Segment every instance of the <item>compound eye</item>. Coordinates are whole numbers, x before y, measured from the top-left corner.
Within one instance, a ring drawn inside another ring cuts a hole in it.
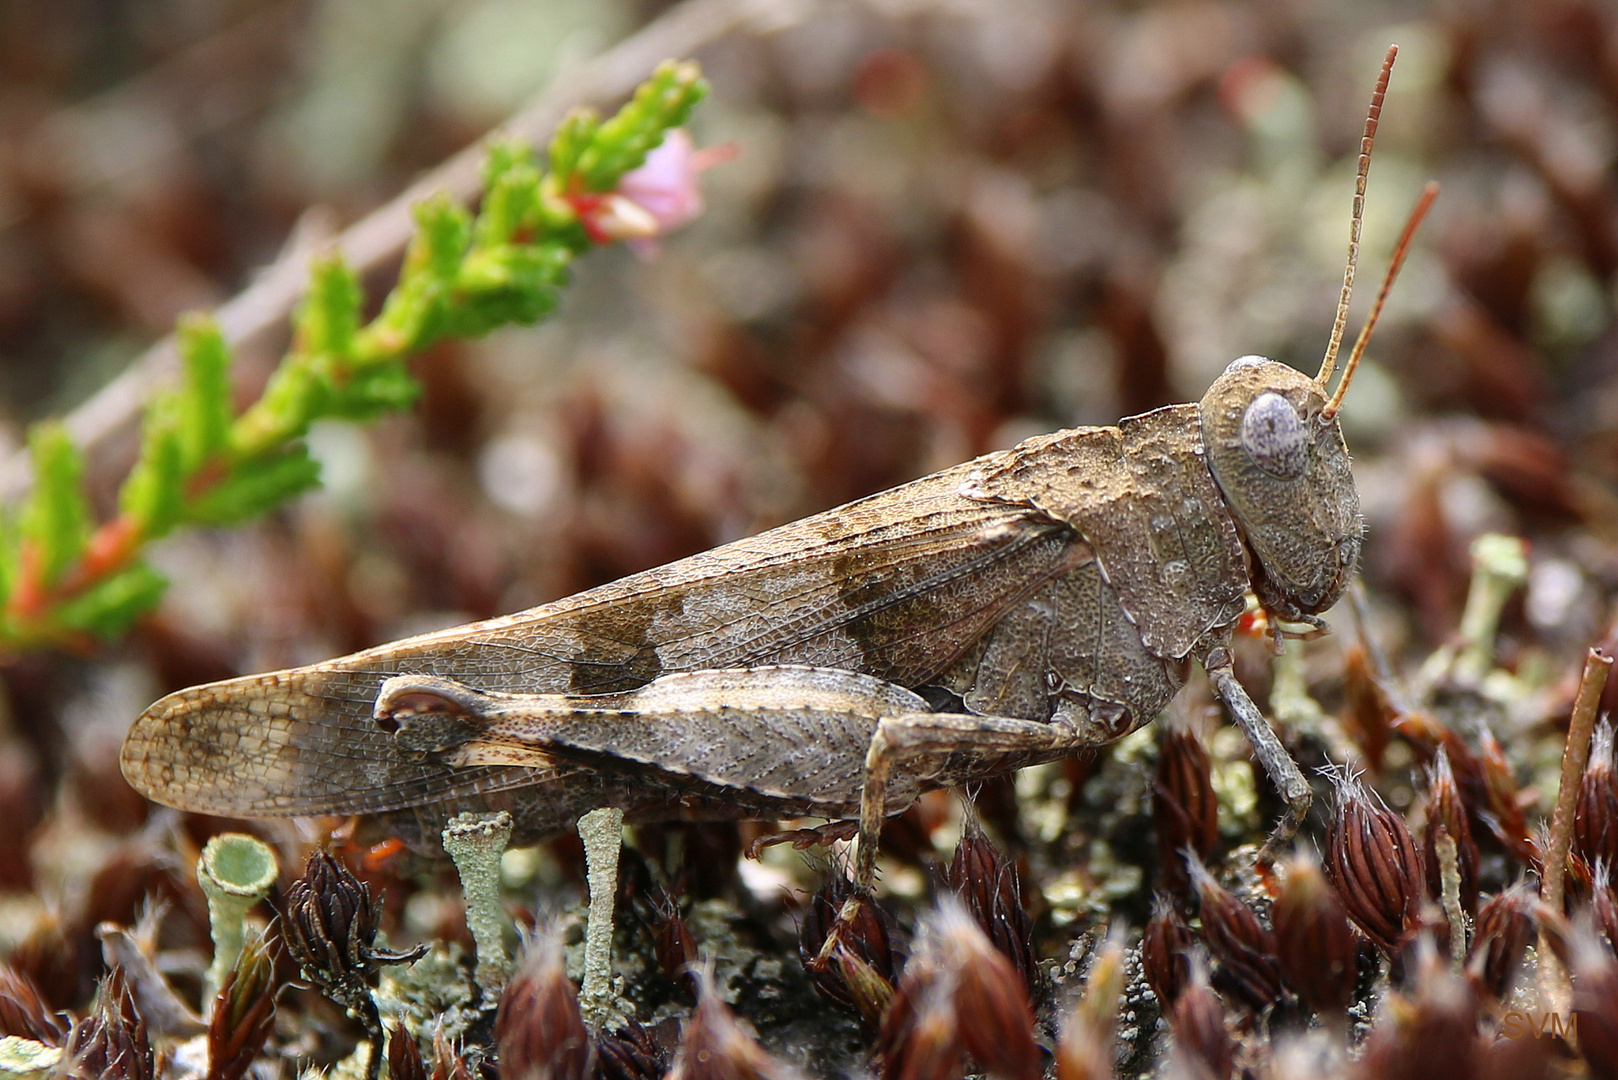
[[[1292,479],[1301,475],[1305,469],[1307,457],[1307,439],[1302,420],[1291,404],[1278,393],[1266,392],[1257,397],[1248,407],[1242,420],[1241,439],[1243,447],[1260,468],[1277,478]]]

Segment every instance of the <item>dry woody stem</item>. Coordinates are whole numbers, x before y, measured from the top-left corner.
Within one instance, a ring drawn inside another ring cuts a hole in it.
[[[1552,912],[1561,913],[1563,906],[1567,860],[1572,838],[1574,810],[1582,777],[1587,763],[1591,738],[1600,701],[1613,661],[1598,648],[1591,648],[1588,652],[1564,750],[1558,793],[1551,829],[1550,849],[1545,856],[1545,873],[1542,884],[1542,903]],[[1570,989],[1542,928],[1540,933],[1541,985],[1546,1000],[1565,1007]]]

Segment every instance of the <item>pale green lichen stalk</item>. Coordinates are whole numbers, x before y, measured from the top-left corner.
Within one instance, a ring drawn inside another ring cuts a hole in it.
[[[511,973],[511,961],[504,941],[509,923],[499,892],[501,857],[511,837],[512,819],[509,813],[502,811],[494,814],[461,813],[452,819],[442,832],[443,846],[453,859],[460,877],[468,924],[476,949],[476,981],[484,991],[488,1002],[495,1002]]]
[[[589,902],[585,949],[584,971],[580,995],[581,1009],[587,1024],[599,1028],[611,1017],[617,1006],[611,985],[613,924],[618,860],[622,840],[623,810],[603,807],[579,818],[578,830],[585,849]]]
[[[1435,841],[1434,848],[1439,862],[1441,883],[1440,896],[1441,904],[1450,928],[1450,946],[1452,967],[1458,974],[1465,962],[1466,918],[1460,902],[1461,876],[1459,866],[1459,857],[1456,842],[1447,832],[1442,832]],[[1436,828],[1436,823],[1429,821],[1428,829]]]
[[[214,947],[212,962],[206,976],[205,1001],[212,1001],[243,948],[246,915],[267,893],[279,875],[278,861],[271,847],[256,838],[245,834],[226,833],[213,837],[205,847],[197,865],[197,878],[207,899],[212,939]]]
[[[1438,649],[1424,662],[1417,679],[1417,699],[1428,698],[1436,687],[1447,684],[1495,696],[1500,688],[1485,685],[1500,674],[1494,667],[1494,653],[1500,616],[1510,597],[1525,583],[1528,571],[1526,543],[1520,538],[1493,533],[1480,536],[1471,543],[1472,573],[1457,643]]]
[[[1511,595],[1526,581],[1528,569],[1525,543],[1521,538],[1491,533],[1478,537],[1471,546],[1473,574],[1460,628],[1463,644],[1455,665],[1456,674],[1463,679],[1481,681],[1493,665],[1493,652],[1500,616]]]

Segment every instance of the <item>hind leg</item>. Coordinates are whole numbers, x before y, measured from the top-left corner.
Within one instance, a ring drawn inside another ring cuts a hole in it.
[[[927,772],[941,771],[946,764],[959,780],[991,775],[1006,768],[1057,758],[1093,744],[1067,723],[1030,721],[952,713],[917,713],[881,720],[872,738],[866,758],[865,783],[861,798],[859,839],[855,865],[855,887],[868,893],[874,883],[877,843],[886,813],[888,785],[897,767],[922,765]]]

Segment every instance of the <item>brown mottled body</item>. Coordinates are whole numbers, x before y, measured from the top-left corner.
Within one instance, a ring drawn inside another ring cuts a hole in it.
[[[1312,622],[1339,597],[1357,567],[1363,523],[1337,412],[1415,230],[1437,192],[1430,184],[1407,224],[1372,312],[1331,390],[1354,277],[1371,147],[1396,49],[1388,49],[1362,137],[1347,267],[1330,342],[1316,378],[1253,355],[1235,360],[1196,404],[1169,406],[1104,427],[1059,431],[754,537],[518,614],[396,642],[327,663],[197,687],[164,697],[136,720],[123,750],[124,775],[149,798],[189,810],[239,816],[374,814],[393,830],[430,843],[455,811],[509,810],[520,835],[557,830],[598,809],[641,820],[859,815],[857,885],[870,887],[880,822],[928,788],[957,784],[1105,744],[1155,718],[1199,662],[1289,808],[1259,857],[1267,863],[1298,827],[1310,803],[1310,786],[1233,674],[1229,640],[1250,591],[1278,619]]]
[[[1155,717],[1184,682],[1192,657],[1217,666],[1250,585],[1251,538],[1275,531],[1269,518],[1239,523],[1203,435],[1261,393],[1278,393],[1317,413],[1324,401],[1315,382],[1287,367],[1251,358],[1233,364],[1200,405],[1171,406],[1106,427],[1060,431],[760,535],[518,614],[393,643],[330,662],[180,691],[156,703],[135,724],[122,755],[126,777],[153,799],[195,811],[244,816],[379,813],[395,831],[430,841],[452,812],[507,808],[524,834],[559,830],[597,806],[620,806],[632,820],[850,814],[859,806],[868,750],[879,722],[909,716],[918,735],[898,778],[884,778],[883,810],[896,813],[924,788],[957,783],[1114,740]],[[495,736],[477,729],[488,710],[472,706],[454,739],[433,750],[403,744],[397,719],[377,706],[383,682],[403,675],[432,677],[471,693],[515,696],[528,711],[561,707],[598,732],[596,739]],[[700,734],[692,713],[652,705],[635,693],[667,675],[783,667],[818,671],[826,693],[848,696],[840,721],[826,708],[812,725],[788,717],[793,688],[759,698],[768,675],[751,676],[746,704],[709,685]],[[1296,617],[1334,600],[1358,553],[1358,517],[1342,439],[1335,423],[1314,425],[1303,476],[1330,476],[1331,521],[1318,522],[1335,586],[1282,610]],[[770,786],[758,764],[772,740],[804,748],[837,782]],[[650,722],[682,734],[659,755],[631,748]],[[925,722],[926,702],[902,688],[959,698],[959,710]],[[981,736],[989,717],[1022,725]]]

